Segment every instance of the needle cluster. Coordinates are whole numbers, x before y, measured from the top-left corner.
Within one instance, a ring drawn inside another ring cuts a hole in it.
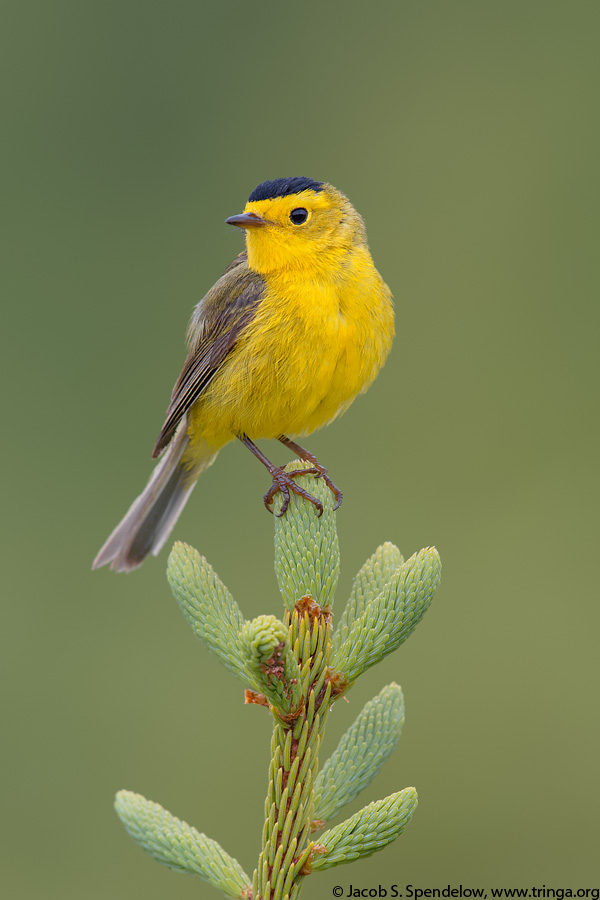
[[[336,826],[322,829],[373,779],[398,743],[404,719],[404,703],[401,688],[392,682],[367,704],[319,771],[319,749],[329,712],[362,673],[396,649],[412,632],[427,609],[440,581],[441,563],[434,547],[419,551],[406,562],[396,547],[387,543],[378,548],[357,574],[350,597],[338,624],[334,629],[332,607],[339,571],[339,549],[330,490],[319,480],[308,474],[299,479],[325,506],[320,518],[311,504],[294,496],[285,517],[275,518],[275,568],[284,604],[282,620],[266,614],[248,622],[208,562],[187,544],[176,543],[169,558],[167,578],[183,613],[200,641],[245,685],[246,701],[267,708],[273,720],[273,734],[261,852],[252,877],[216,842],[137,793],[119,791],[115,809],[132,838],[156,860],[177,871],[198,875],[230,898],[241,900],[296,900],[307,875],[370,855],[392,842],[409,822],[418,801],[412,786],[370,804]],[[309,467],[295,461],[289,468]]]

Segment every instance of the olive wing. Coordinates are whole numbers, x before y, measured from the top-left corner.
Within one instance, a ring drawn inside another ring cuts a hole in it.
[[[264,293],[265,285],[261,276],[248,267],[245,251],[231,263],[217,282],[195,308],[188,332],[188,355],[173,390],[165,421],[153,450],[153,457],[157,457],[171,440],[182,418],[213,378],[235,345],[240,335],[248,326]]]

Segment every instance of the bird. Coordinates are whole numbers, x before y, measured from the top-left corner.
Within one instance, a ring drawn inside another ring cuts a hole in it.
[[[220,448],[238,438],[268,470],[273,482],[263,499],[270,512],[275,495],[281,490],[283,499],[278,515],[285,515],[292,493],[307,499],[321,515],[323,504],[295,481],[295,475],[310,473],[323,479],[332,492],[337,509],[343,494],[314,455],[290,438],[308,435],[342,414],[373,382],[391,349],[395,329],[392,293],[375,267],[369,249],[364,221],[345,195],[330,184],[302,176],[266,180],[252,191],[243,212],[225,220],[245,232],[245,247],[194,309],[187,334],[188,354],[174,386],[164,423],[153,450],[153,458],[160,457],[147,485],[103,545],[93,563],[94,570],[109,563],[116,572],[128,572],[138,567],[150,553],[156,556],[172,530],[200,475],[213,463]],[[254,442],[259,439],[277,439],[310,466],[294,473],[271,463]]]

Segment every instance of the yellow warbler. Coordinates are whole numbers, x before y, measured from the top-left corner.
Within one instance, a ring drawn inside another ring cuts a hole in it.
[[[369,251],[364,223],[347,198],[331,185],[300,176],[264,182],[253,191],[243,213],[225,220],[245,230],[246,247],[194,309],[188,333],[189,352],[176,384],[153,455],[163,454],[147,485],[96,556],[94,569],[110,562],[115,571],[128,571],[138,566],[151,551],[156,556],[171,531],[200,474],[213,462],[220,447],[237,437],[265,464],[274,482],[264,498],[268,509],[277,490],[285,495],[280,514],[286,511],[291,491],[310,500],[321,513],[321,503],[295,482],[294,475],[271,463],[252,441],[257,439],[276,438],[311,465],[313,473],[325,479],[339,505],[343,496],[314,456],[287,437],[306,435],[340,415],[373,382],[389,351],[395,333],[391,292],[376,270]]]

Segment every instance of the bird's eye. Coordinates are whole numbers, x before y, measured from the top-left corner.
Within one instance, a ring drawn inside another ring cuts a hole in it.
[[[306,221],[308,217],[308,213],[307,209],[300,207],[292,210],[290,214],[290,219],[294,225],[298,225],[302,224]]]

